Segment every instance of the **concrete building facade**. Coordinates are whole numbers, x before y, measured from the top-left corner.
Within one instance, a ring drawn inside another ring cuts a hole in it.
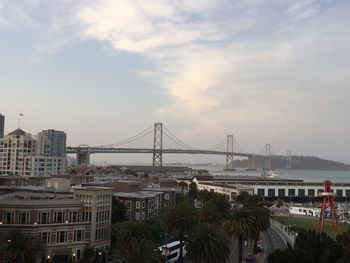
[[[44,138],[43,135],[38,136],[34,136],[20,129],[17,129],[0,139],[0,175],[36,176],[42,176],[62,174],[65,173],[66,167],[65,151],[62,152],[62,147],[65,147],[65,135],[63,132],[59,132],[57,136],[55,134],[52,138],[58,138],[60,146],[57,146],[57,143],[52,143],[48,140],[44,139],[40,140],[37,137]],[[54,152],[50,151],[54,148]],[[53,142],[56,140],[52,139]]]
[[[1,114],[0,115],[0,138],[3,138],[4,134],[5,120],[5,116]]]
[[[74,189],[73,198],[71,194],[62,195],[32,194],[23,194],[17,193],[5,195],[4,198],[0,198],[0,236],[5,236],[9,231],[14,230],[22,232],[25,236],[34,241],[39,239],[44,243],[46,250],[45,258],[57,262],[62,262],[77,261],[82,258],[84,249],[91,245],[95,250],[105,252],[110,245],[111,210],[112,190],[104,187],[100,188],[94,187],[79,187]]]

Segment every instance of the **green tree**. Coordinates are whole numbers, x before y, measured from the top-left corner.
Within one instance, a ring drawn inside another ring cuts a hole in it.
[[[188,186],[186,182],[185,181],[181,181],[179,184],[179,187],[181,187],[181,193],[182,197],[184,194],[184,190],[188,188]]]
[[[215,202],[211,200],[207,202],[206,202],[200,210],[200,220],[203,222],[220,224],[221,223],[223,218],[222,217],[219,209],[215,203]]]
[[[191,182],[189,185],[189,191],[188,193],[191,199],[192,199],[192,203],[194,204],[194,201],[197,197],[198,191],[197,184],[195,182]]]
[[[313,231],[300,231],[295,241],[294,247],[289,247],[285,250],[282,251],[278,250],[269,255],[268,260],[269,263],[275,263],[279,262],[292,263],[296,262],[301,263],[327,263],[331,262],[338,263],[343,263],[348,262],[349,259],[343,257],[343,253],[341,245],[339,244],[324,233],[321,233]]]
[[[111,220],[112,224],[119,222],[125,221],[126,217],[126,208],[123,202],[114,197],[112,199],[112,203]]]
[[[207,190],[201,190],[199,191],[198,192],[197,197],[202,203],[208,201],[212,198],[212,192],[210,192]]]
[[[207,223],[203,223],[205,224],[200,224],[196,231],[192,233],[189,237],[187,249],[189,258],[195,263],[221,263],[226,262],[230,255],[229,241],[226,235],[220,226]]]
[[[224,228],[229,236],[236,236],[238,239],[239,251],[238,258],[238,262],[242,262],[242,248],[243,238],[246,237],[254,237],[254,233],[256,233],[253,214],[251,210],[245,209],[239,208],[241,209],[235,209],[228,220],[224,222]]]
[[[131,238],[129,245],[123,245],[120,251],[120,257],[123,263],[161,263],[162,258],[159,250],[155,248],[152,242],[148,240],[144,239]]]
[[[17,231],[10,231],[6,236],[4,243],[5,243],[3,247],[5,258],[10,262],[21,263],[28,262],[27,259],[31,258],[31,254],[33,253],[33,247],[31,247],[31,243],[21,232]]]
[[[93,248],[91,247],[86,247],[83,252],[84,263],[85,262],[91,262],[91,261],[95,255],[95,252]]]
[[[343,258],[345,258],[350,259],[350,229],[347,230],[347,231],[337,236],[336,239],[338,243],[343,249],[343,254],[344,254]]]
[[[185,235],[189,235],[195,225],[197,220],[197,214],[196,210],[191,202],[185,201],[179,203],[175,206],[169,210],[166,216],[166,220],[167,226],[169,231],[172,231],[178,235],[181,244],[183,243]],[[181,261],[183,257],[183,248],[181,248],[180,253],[179,260]]]

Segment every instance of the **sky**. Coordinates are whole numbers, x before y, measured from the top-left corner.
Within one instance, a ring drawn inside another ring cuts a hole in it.
[[[271,143],[274,154],[284,154],[288,150],[297,155],[311,155],[349,163],[350,129],[350,1],[342,0],[156,0],[148,1],[128,0],[0,0],[0,113],[6,116],[6,133],[18,128],[18,115],[23,114],[21,126],[25,131],[35,134],[41,130],[51,128],[65,131],[68,136],[68,144],[72,146],[87,144],[91,146],[106,145],[128,138],[160,122],[181,140],[196,148],[206,149],[224,140],[231,133],[246,151],[262,154],[266,143]],[[222,157],[206,156],[169,156],[165,161],[204,161],[223,162]],[[138,141],[126,147],[152,147],[152,133]],[[152,156],[135,156],[117,156],[117,161],[148,161]],[[112,156],[98,156],[95,160],[115,162]],[[177,146],[164,138],[164,148]]]

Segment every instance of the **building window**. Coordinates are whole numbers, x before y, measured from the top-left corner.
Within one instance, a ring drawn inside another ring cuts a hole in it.
[[[140,201],[136,201],[136,209],[140,209]]]
[[[295,189],[288,189],[288,196],[295,196]]]
[[[127,211],[130,211],[131,209],[131,201],[125,201],[125,206]]]
[[[74,230],[74,241],[82,241],[83,239],[84,234],[84,230]]]
[[[47,212],[39,212],[38,214],[39,216],[38,215],[39,222],[37,223],[42,224],[48,224],[49,222],[49,213]]]
[[[5,223],[8,224],[13,224],[14,222],[14,213],[12,212],[6,212],[5,215]]]
[[[72,211],[74,212],[70,212],[70,222],[78,222],[79,220],[78,221],[79,217],[79,212],[77,211]]]
[[[313,189],[308,189],[308,196],[315,196],[315,190]]]
[[[280,197],[284,197],[285,195],[285,189],[278,189],[278,196]]]
[[[57,223],[63,223],[64,221],[64,212],[54,212],[54,222]]]
[[[143,201],[142,204],[142,208],[145,208],[145,201]]]
[[[151,208],[152,202],[150,199],[148,202],[148,210],[152,209]]]
[[[48,232],[40,232],[39,235],[39,239],[43,244],[47,244],[50,243],[50,233]]]
[[[303,197],[305,196],[305,189],[298,189],[298,196]]]
[[[139,212],[136,212],[135,215],[135,220],[140,220],[140,217]]]
[[[350,190],[346,189],[345,192],[346,197],[350,197]]]
[[[336,192],[336,196],[341,197],[343,196],[343,191],[341,189],[337,189]]]
[[[20,224],[29,224],[30,222],[30,213],[28,212],[22,212],[20,215]]]
[[[67,232],[65,231],[58,231],[60,232],[56,232],[56,242],[58,243],[62,243],[66,242]]]
[[[257,188],[257,195],[260,196],[265,196],[265,189],[263,189],[259,188],[258,190]]]
[[[270,197],[274,197],[275,195],[275,189],[268,189],[268,196]]]
[[[145,212],[142,212],[142,220],[146,219],[145,218]]]
[[[164,198],[165,200],[169,200],[170,199],[170,195],[167,193],[165,193]]]

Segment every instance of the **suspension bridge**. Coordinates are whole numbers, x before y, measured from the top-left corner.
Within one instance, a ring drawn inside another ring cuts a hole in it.
[[[168,129],[162,123],[158,122],[140,133],[127,139],[111,144],[91,147],[87,145],[81,145],[74,147],[70,146],[66,148],[66,154],[76,154],[77,162],[79,165],[83,164],[87,165],[90,164],[90,155],[93,154],[112,153],[127,154],[138,153],[151,154],[153,155],[152,164],[155,167],[163,167],[163,154],[194,154],[217,155],[226,156],[226,165],[225,169],[230,170],[234,170],[234,156],[243,157],[248,159],[247,169],[255,169],[255,158],[258,157],[270,158],[271,154],[271,148],[269,144],[266,145],[266,150],[265,155],[260,155],[252,153],[249,153],[242,148],[232,134],[228,135],[225,139],[212,147],[207,149],[198,149],[189,145],[180,139]],[[142,139],[153,132],[153,148],[132,148],[120,147]],[[164,148],[164,138],[167,138],[181,148]],[[225,147],[224,151],[221,149]]]

